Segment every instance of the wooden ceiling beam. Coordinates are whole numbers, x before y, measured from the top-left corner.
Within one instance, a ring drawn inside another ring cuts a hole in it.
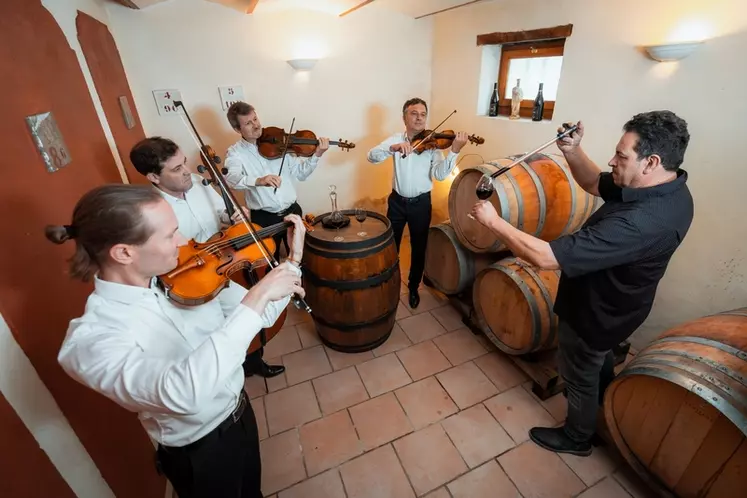
[[[339,17],[343,17],[367,5],[373,2],[375,0],[364,0],[359,4],[355,6],[340,14]]]
[[[139,10],[139,6],[136,4],[131,0],[113,0],[116,2],[120,4],[130,8]]]
[[[246,14],[252,14],[259,2],[259,0],[250,0],[248,5],[246,9]]]
[[[415,17],[415,19],[420,19],[441,13],[449,11],[470,5],[476,3],[483,1],[484,0],[472,0],[461,4],[450,7],[426,14]]]

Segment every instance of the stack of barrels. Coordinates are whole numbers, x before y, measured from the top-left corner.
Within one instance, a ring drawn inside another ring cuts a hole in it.
[[[559,273],[534,268],[512,256],[504,245],[491,231],[468,215],[477,201],[476,186],[482,175],[493,173],[514,160],[508,157],[461,171],[452,184],[449,196],[449,221],[430,228],[426,258],[425,275],[436,289],[448,295],[459,295],[471,301],[475,319],[484,333],[500,349],[508,354],[519,355],[557,347],[557,318],[552,311],[559,279]],[[500,216],[516,228],[546,241],[550,241],[579,229],[595,209],[595,198],[582,189],[574,180],[567,164],[562,156],[537,153],[531,156],[494,180],[495,191],[489,199]]]

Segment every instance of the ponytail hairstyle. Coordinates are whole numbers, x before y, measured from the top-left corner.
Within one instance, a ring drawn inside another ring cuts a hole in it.
[[[95,188],[84,195],[74,207],[71,225],[47,226],[45,232],[46,238],[57,245],[73,239],[76,246],[75,253],[69,261],[71,276],[84,281],[90,281],[107,259],[109,250],[117,244],[143,245],[155,231],[147,223],[142,214],[143,206],[156,203],[163,200],[159,193],[151,186],[140,185],[112,184]]]

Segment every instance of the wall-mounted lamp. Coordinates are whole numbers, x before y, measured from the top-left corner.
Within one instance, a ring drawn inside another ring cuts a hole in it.
[[[688,56],[704,43],[703,41],[697,41],[695,42],[675,43],[647,46],[643,47],[650,57],[655,60],[662,62],[678,61]]]
[[[288,60],[287,62],[294,70],[299,71],[310,71],[314,67],[317,62],[317,59],[294,59],[292,60]]]

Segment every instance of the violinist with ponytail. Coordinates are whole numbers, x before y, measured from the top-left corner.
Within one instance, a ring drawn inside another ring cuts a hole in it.
[[[154,278],[176,268],[180,246],[187,241],[179,232],[177,218],[170,205],[152,186],[106,185],[93,189],[82,197],[76,205],[69,225],[46,227],[47,239],[60,244],[72,239],[76,248],[69,265],[72,277],[95,283],[82,316],[71,321],[57,359],[69,376],[137,414],[148,435],[158,443],[157,462],[181,498],[200,497],[261,497],[261,466],[256,419],[243,388],[244,378],[241,366],[250,343],[262,328],[271,327],[294,294],[303,297],[300,270],[288,261],[273,269],[248,291],[232,283],[215,298],[199,306],[181,307],[166,297]],[[294,224],[288,233],[293,253],[302,253],[305,229],[300,217],[292,215],[286,219]]]

